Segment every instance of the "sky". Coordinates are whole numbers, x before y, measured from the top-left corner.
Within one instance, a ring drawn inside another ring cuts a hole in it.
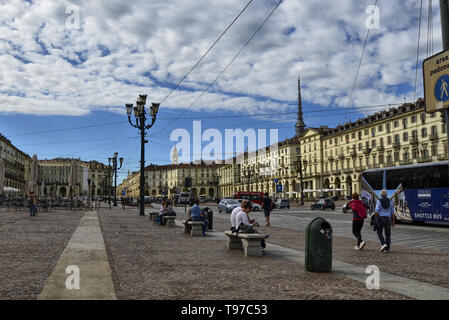
[[[332,127],[405,102],[412,102],[423,95],[421,63],[423,59],[442,50],[438,2],[433,0],[432,34],[428,37],[428,0],[423,3],[418,70],[416,66],[420,2],[408,0],[379,0],[364,50],[364,45],[373,11],[368,8],[375,4],[376,0],[284,0],[269,17],[279,0],[253,0],[212,49],[180,85],[176,86],[237,16],[250,0],[168,0],[164,1],[142,0],[55,1],[51,0],[0,0],[0,132],[21,150],[40,159],[60,157],[73,157],[88,161],[95,160],[105,163],[116,152],[125,159],[118,180],[139,168],[140,142],[138,131],[129,124],[125,110],[125,103],[135,103],[139,94],[147,94],[147,107],[153,102],[162,102],[154,126],[148,130],[145,157],[146,163],[170,164],[170,151],[177,142],[169,139],[174,130],[183,129],[192,134],[193,121],[201,121],[202,130],[217,128],[225,137],[225,129],[278,129],[278,140],[293,137],[297,106],[297,80],[300,75],[303,111],[306,125],[312,127],[324,125]],[[269,15],[267,22],[252,36]],[[428,39],[432,45],[432,50],[428,50]]]

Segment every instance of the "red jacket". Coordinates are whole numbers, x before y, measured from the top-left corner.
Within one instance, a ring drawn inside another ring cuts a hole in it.
[[[349,202],[348,206],[352,209],[353,215],[353,220],[365,220],[363,219],[366,218],[366,209],[362,201],[357,199],[358,200],[353,200]],[[360,216],[361,214],[364,218],[362,218]]]

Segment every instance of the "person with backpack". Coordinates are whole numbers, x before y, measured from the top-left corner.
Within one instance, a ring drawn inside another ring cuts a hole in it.
[[[354,249],[357,250],[361,250],[366,246],[366,241],[363,242],[361,232],[364,222],[364,220],[367,216],[366,212],[366,208],[363,202],[359,198],[359,194],[355,192],[352,196],[352,200],[346,206],[351,209],[353,214],[353,222],[352,229],[353,233],[357,240],[357,243]]]
[[[382,252],[386,251],[387,253],[390,249],[391,239],[391,227],[394,227],[395,221],[394,209],[392,201],[387,197],[387,190],[383,189],[380,193],[381,197],[376,204],[375,210],[375,214],[377,218],[377,234],[382,246],[380,250]],[[384,228],[385,230],[385,238],[384,240],[383,233]]]

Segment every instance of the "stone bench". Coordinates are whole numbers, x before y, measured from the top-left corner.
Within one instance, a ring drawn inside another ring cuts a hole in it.
[[[153,222],[155,222],[156,219],[159,214],[159,212],[150,212],[149,215],[149,220]]]
[[[261,241],[267,237],[263,234],[255,233],[232,233],[232,231],[225,231],[224,234],[228,236],[227,249],[232,250],[244,250],[244,257],[253,256],[263,256],[261,245]]]
[[[175,222],[176,216],[163,216],[162,218],[164,222],[166,225],[166,226],[170,227],[174,227],[175,226]]]
[[[188,221],[186,224],[186,221],[183,221],[184,227],[184,233],[188,234],[189,232],[191,235],[192,236],[202,236],[202,226],[204,222],[202,221]]]

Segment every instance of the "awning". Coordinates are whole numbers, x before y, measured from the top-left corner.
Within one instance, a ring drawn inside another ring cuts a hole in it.
[[[6,187],[6,186],[2,189],[6,192],[20,192],[20,190],[12,187]]]

